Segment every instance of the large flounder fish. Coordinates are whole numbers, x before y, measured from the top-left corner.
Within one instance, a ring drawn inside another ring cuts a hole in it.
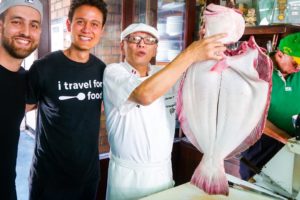
[[[248,42],[243,42],[237,50],[225,52],[224,59],[218,62],[213,60],[195,63],[189,68],[181,82],[178,98],[177,111],[179,120],[182,128],[185,134],[194,145],[204,154],[202,159],[195,171],[192,177],[191,182],[209,194],[221,194],[228,195],[229,190],[224,168],[224,159],[246,149],[260,138],[264,127],[270,99],[272,74],[272,63],[270,59],[256,43],[252,36]],[[223,9],[227,12],[237,12],[231,9],[220,6],[210,5],[208,7],[210,13],[215,11],[223,17]],[[238,37],[229,35],[225,42],[231,43],[238,41],[242,34]],[[234,29],[240,27],[239,23],[235,25],[231,22],[225,22],[221,20],[213,26],[217,26],[221,23],[231,23],[230,27]],[[206,20],[206,31],[211,33],[223,32],[221,31],[212,31],[208,30],[210,21]],[[242,18],[240,14],[231,14],[235,17]],[[236,19],[232,21],[241,21]]]

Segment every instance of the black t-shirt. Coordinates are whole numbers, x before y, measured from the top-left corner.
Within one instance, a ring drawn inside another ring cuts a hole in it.
[[[86,182],[98,180],[99,176],[98,143],[98,136],[100,124],[100,112],[102,100],[102,81],[105,64],[95,56],[91,55],[87,63],[80,63],[72,61],[65,56],[61,50],[50,54],[42,59],[35,62],[29,70],[28,77],[29,89],[27,103],[32,104],[38,104],[38,114],[36,132],[36,143],[31,171],[31,181],[35,181],[38,177],[44,180],[53,180],[57,182],[72,184],[81,184]]]
[[[0,65],[0,93],[1,91],[0,102],[0,144],[1,159],[0,166],[0,196],[3,197],[3,192],[7,192],[14,187],[16,173],[15,171],[16,163],[18,142],[20,133],[20,124],[23,118],[25,110],[25,88],[26,84],[25,79],[25,71],[22,67],[18,72],[13,72],[8,70]]]

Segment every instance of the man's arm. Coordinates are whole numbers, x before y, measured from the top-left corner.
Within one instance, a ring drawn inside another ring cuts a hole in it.
[[[219,34],[194,42],[170,63],[157,73],[146,80],[135,89],[131,94],[128,100],[132,101],[138,104],[144,105],[148,105],[167,92],[176,82],[187,69],[190,66],[195,62],[209,60],[219,60],[223,58],[222,54],[227,48],[220,42],[217,41],[227,35],[225,34]]]
[[[266,122],[266,125],[263,132],[267,135],[283,143],[284,144],[286,144],[288,140],[290,137],[287,133],[276,126],[271,122],[268,119]]]

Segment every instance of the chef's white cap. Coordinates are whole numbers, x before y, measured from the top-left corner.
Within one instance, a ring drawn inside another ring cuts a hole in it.
[[[0,4],[0,14],[1,14],[11,7],[18,6],[27,6],[31,7],[35,9],[39,12],[41,16],[41,21],[43,17],[43,7],[42,3],[38,0],[2,0]]]
[[[145,32],[150,34],[156,38],[159,39],[159,35],[157,29],[151,26],[147,25],[143,23],[136,23],[129,25],[123,32],[122,30],[121,37],[121,41],[127,36],[132,33],[137,32]]]

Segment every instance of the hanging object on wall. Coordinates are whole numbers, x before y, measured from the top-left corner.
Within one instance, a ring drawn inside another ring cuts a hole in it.
[[[286,16],[285,15],[285,11],[287,7],[287,0],[277,0],[278,12],[279,12],[278,16],[278,20],[281,21],[283,21],[284,20]]]
[[[247,26],[255,26],[256,24],[257,19],[256,16],[256,10],[253,8],[249,8],[247,11],[247,13],[244,17],[246,25]]]
[[[248,9],[248,5],[244,3],[238,3],[237,9],[243,14],[241,15],[245,15],[246,14]]]
[[[206,2],[206,0],[196,0],[196,5],[204,5]]]
[[[290,2],[294,2],[291,0],[276,0],[275,2],[274,0],[274,5],[272,15],[272,23],[275,24],[283,24],[290,23],[290,19],[289,15],[291,14],[290,11],[291,11],[290,8],[292,8]]]
[[[202,5],[200,11],[199,20],[200,24],[199,22],[199,26],[198,30],[202,30],[200,29],[203,28],[205,18],[204,20],[204,12],[206,8],[207,4],[206,5],[206,0],[202,1],[203,4],[199,4]]]

